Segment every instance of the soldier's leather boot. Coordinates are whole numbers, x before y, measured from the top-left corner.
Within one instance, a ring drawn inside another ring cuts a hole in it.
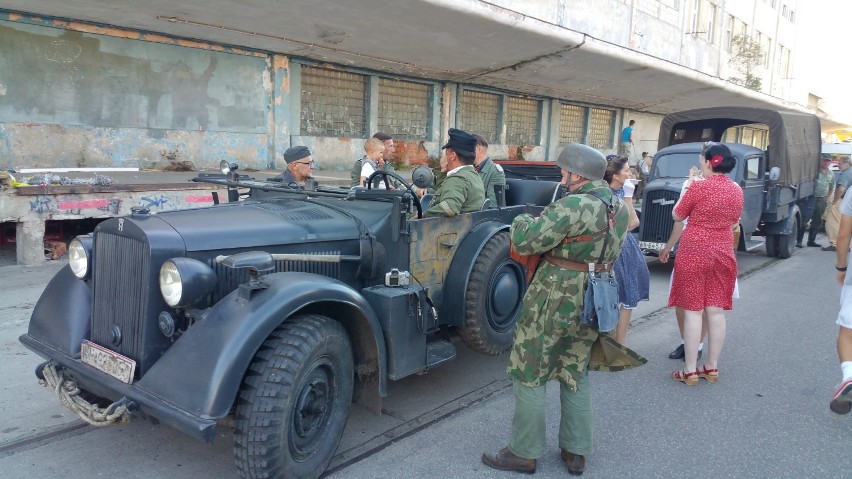
[[[483,454],[482,458],[482,462],[488,466],[495,469],[505,471],[511,471],[529,474],[535,473],[536,469],[536,460],[520,458],[509,451],[508,448],[503,448],[496,455],[487,454]]]
[[[585,465],[585,460],[584,456],[572,453],[563,449],[561,452],[561,457],[567,468],[570,475],[576,475],[578,476],[583,474]]]

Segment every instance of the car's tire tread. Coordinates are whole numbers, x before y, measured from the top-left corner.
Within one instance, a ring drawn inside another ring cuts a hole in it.
[[[234,452],[238,475],[243,478],[262,478],[317,477],[323,473],[340,440],[351,400],[354,377],[352,361],[352,348],[344,328],[331,318],[317,315],[306,315],[290,318],[270,334],[257,352],[246,373],[238,395],[234,436]],[[311,356],[316,348],[334,349],[340,357],[349,357],[340,362],[341,377],[336,380],[344,411],[340,411],[339,424],[331,423],[324,439],[333,443],[322,446],[322,457],[312,457],[302,463],[305,470],[297,471],[288,462],[287,428],[282,429],[289,416],[288,405],[292,406],[292,395],[300,392],[295,390],[302,375],[308,373],[301,368],[311,362]]]
[[[466,345],[471,349],[482,354],[497,355],[506,351],[511,347],[514,328],[507,333],[500,333],[493,331],[488,327],[487,320],[483,321],[485,314],[482,310],[483,296],[488,294],[487,288],[491,273],[503,258],[508,257],[510,238],[507,232],[503,231],[496,234],[487,241],[480,252],[471,271],[465,296],[464,317],[464,326],[458,331]]]

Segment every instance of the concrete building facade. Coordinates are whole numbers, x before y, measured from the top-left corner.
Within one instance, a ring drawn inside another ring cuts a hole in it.
[[[233,2],[190,0],[177,5],[161,0],[142,2],[118,0],[107,7],[96,1],[4,1],[0,13],[0,167],[120,167],[161,168],[178,159],[192,161],[197,168],[214,168],[222,158],[255,169],[281,169],[281,154],[289,145],[309,145],[319,168],[345,169],[362,154],[364,141],[377,131],[390,132],[398,141],[397,162],[418,165],[438,156],[448,127],[459,127],[484,136],[492,144],[491,157],[551,161],[568,142],[580,142],[614,153],[620,131],[630,118],[637,121],[638,151],[655,151],[660,115],[682,109],[733,104],[806,111],[807,96],[792,83],[796,46],[796,0],[410,0],[399,2],[372,0],[298,2],[259,0],[248,6]],[[752,70],[762,83],[758,92],[728,82],[737,73],[730,65],[737,36],[750,37],[766,54]]]

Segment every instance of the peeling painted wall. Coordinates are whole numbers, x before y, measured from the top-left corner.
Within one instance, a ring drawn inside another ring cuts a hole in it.
[[[264,169],[269,162],[270,90],[266,58],[60,29],[0,20],[0,167],[55,166],[162,167],[171,159],[192,161],[199,168],[215,166],[221,160],[237,161],[246,167]]]

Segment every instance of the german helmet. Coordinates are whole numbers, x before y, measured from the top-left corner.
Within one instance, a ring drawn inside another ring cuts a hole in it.
[[[556,161],[557,165],[561,168],[590,180],[602,180],[607,167],[607,160],[601,152],[589,146],[582,144],[573,143],[566,146],[559,155]]]

